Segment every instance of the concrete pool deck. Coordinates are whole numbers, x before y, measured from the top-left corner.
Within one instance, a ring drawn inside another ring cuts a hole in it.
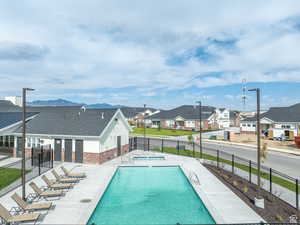
[[[253,210],[238,197],[195,159],[187,157],[168,154],[155,152],[147,152],[136,150],[124,156],[122,156],[100,165],[95,165],[68,163],[62,163],[65,167],[75,172],[85,172],[88,176],[78,183],[59,200],[53,200],[55,208],[49,211],[38,224],[86,224],[89,218],[109,183],[114,173],[119,166],[180,166],[188,178],[190,178],[192,185],[214,218],[217,223],[257,223],[264,220],[259,216]],[[17,204],[9,197],[15,192],[21,194],[21,188],[17,188],[16,190],[0,198],[0,203],[9,209]],[[165,156],[165,160],[132,160],[132,156]],[[33,180],[40,186],[46,186],[39,176]],[[33,193],[32,189],[27,184],[27,193]],[[90,199],[91,201],[87,203],[81,203],[85,199]],[[50,172],[45,173],[49,177],[54,178]],[[62,175],[60,167],[55,169]],[[200,185],[194,180],[198,177]]]

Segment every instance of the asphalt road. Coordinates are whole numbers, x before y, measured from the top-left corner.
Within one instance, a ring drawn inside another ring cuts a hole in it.
[[[268,152],[267,158],[263,164],[264,165],[268,167],[270,167],[281,172],[291,176],[300,180],[300,157],[282,153]],[[236,146],[230,146],[222,144],[204,143],[203,146],[204,149],[208,148],[211,149],[217,149],[231,154],[235,154],[237,156],[254,161],[255,163],[257,160],[257,152],[255,149],[251,148]]]

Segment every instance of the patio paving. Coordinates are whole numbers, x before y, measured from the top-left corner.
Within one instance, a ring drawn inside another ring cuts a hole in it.
[[[118,166],[132,166],[141,165],[150,166],[169,165],[180,166],[188,178],[193,175],[196,174],[199,179],[200,183],[191,182],[195,190],[201,198],[217,223],[257,223],[264,220],[260,216],[255,213],[252,209],[241,200],[228,188],[222,183],[195,159],[182,156],[173,155],[162,153],[145,152],[137,150],[126,155],[115,159],[100,165],[95,165],[68,163],[62,163],[65,167],[75,172],[86,172],[87,178],[82,180],[69,191],[59,200],[54,200],[55,209],[50,211],[38,224],[86,224],[90,216],[105,190],[110,180]],[[0,202],[6,207],[9,208],[16,205],[10,197],[14,192],[21,193],[21,188],[17,188],[16,190],[0,198]],[[143,156],[145,155],[165,156],[166,160],[147,161],[143,160],[132,160],[132,156]],[[39,176],[33,180],[40,186],[45,185]],[[33,191],[27,186],[27,194]],[[46,175],[53,178],[49,170]],[[80,200],[90,200],[90,202],[84,203]],[[63,173],[60,169],[56,168],[59,173]]]

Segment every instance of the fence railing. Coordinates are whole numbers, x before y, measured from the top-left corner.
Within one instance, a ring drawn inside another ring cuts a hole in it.
[[[251,183],[257,184],[257,176],[258,172],[257,167],[257,163],[247,159],[219,150],[206,147],[204,144],[201,152],[199,143],[183,141],[166,139],[136,137],[132,137],[129,143],[130,145],[130,151],[135,150],[156,151],[191,157],[197,158],[201,158],[207,162],[212,163],[219,168],[221,167],[226,170],[247,180]],[[283,200],[295,208],[299,210],[299,180],[293,177],[271,168],[261,165],[262,188]]]
[[[53,151],[50,146],[45,146],[38,148],[31,148],[31,155],[25,159],[25,177],[26,181],[29,181],[53,168]],[[22,161],[21,159],[17,161],[0,167],[0,197],[6,194],[21,185],[22,167]]]

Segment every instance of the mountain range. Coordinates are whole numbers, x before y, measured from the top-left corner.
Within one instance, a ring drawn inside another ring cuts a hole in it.
[[[27,103],[28,105],[33,106],[84,106],[88,108],[123,108],[127,106],[119,105],[113,105],[106,103],[98,103],[94,104],[78,103],[74,102],[63,99],[56,99],[54,100],[37,100],[30,102]]]

